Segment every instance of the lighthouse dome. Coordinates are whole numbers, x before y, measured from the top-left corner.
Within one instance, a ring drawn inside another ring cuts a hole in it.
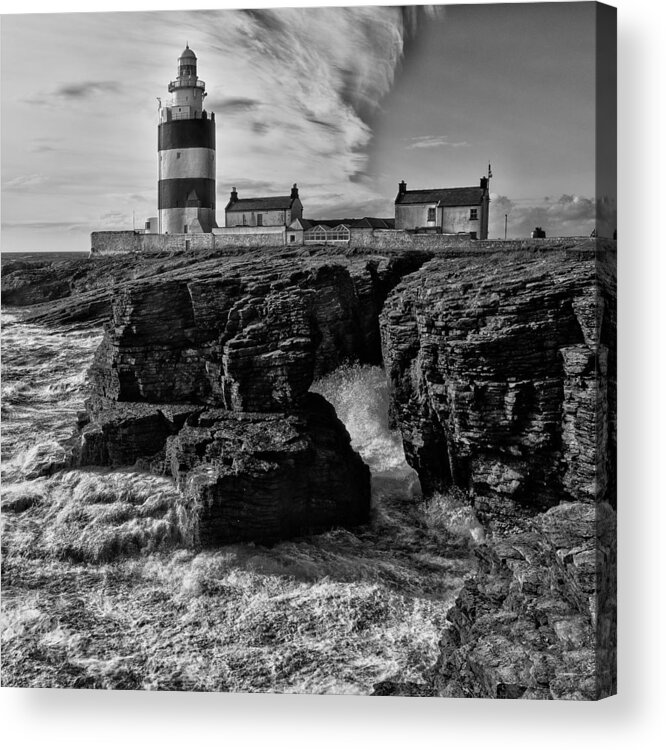
[[[186,46],[185,50],[182,53],[179,58],[181,60],[185,58],[189,58],[195,60],[196,60],[196,56],[194,52],[188,47],[190,46]]]

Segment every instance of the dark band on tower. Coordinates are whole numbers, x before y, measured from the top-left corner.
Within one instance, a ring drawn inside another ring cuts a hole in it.
[[[209,115],[203,108],[203,100],[206,95],[204,82],[197,78],[197,58],[188,45],[178,60],[178,78],[169,84],[170,104],[160,108],[160,122],[158,128],[159,183],[158,190],[159,232],[173,234],[193,232],[209,232],[216,226],[215,211],[215,121],[213,112]]]

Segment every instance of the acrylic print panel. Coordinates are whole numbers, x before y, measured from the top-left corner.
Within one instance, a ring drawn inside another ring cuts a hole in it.
[[[615,693],[615,10],[600,3],[574,3],[16,15],[2,17],[3,179],[2,336],[3,686],[593,700]]]

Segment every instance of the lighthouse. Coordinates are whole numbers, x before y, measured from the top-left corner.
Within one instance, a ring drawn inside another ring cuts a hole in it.
[[[213,113],[208,114],[202,105],[205,97],[205,83],[197,77],[197,57],[188,44],[178,60],[178,77],[167,86],[170,96],[169,104],[160,107],[158,131],[158,168],[159,172],[158,193],[159,233],[170,234],[209,232],[216,226],[215,213],[215,121]]]

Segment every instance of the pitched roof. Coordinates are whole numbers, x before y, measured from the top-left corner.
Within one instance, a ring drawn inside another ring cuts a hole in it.
[[[384,219],[372,217],[362,217],[364,218],[346,219],[327,219],[323,220],[303,219],[300,220],[302,225],[305,230],[318,226],[324,226],[328,228],[334,228],[338,226],[343,225],[349,228],[369,228],[392,229],[395,225],[395,219]]]
[[[414,204],[437,203],[442,206],[464,206],[477,205],[481,204],[484,193],[482,187],[460,187],[458,188],[426,189],[422,190],[410,190],[398,194],[395,201],[396,204]]]
[[[294,199],[289,195],[285,196],[262,197],[239,199],[234,202],[227,205],[226,211],[230,212],[241,211],[282,210],[291,208]]]

